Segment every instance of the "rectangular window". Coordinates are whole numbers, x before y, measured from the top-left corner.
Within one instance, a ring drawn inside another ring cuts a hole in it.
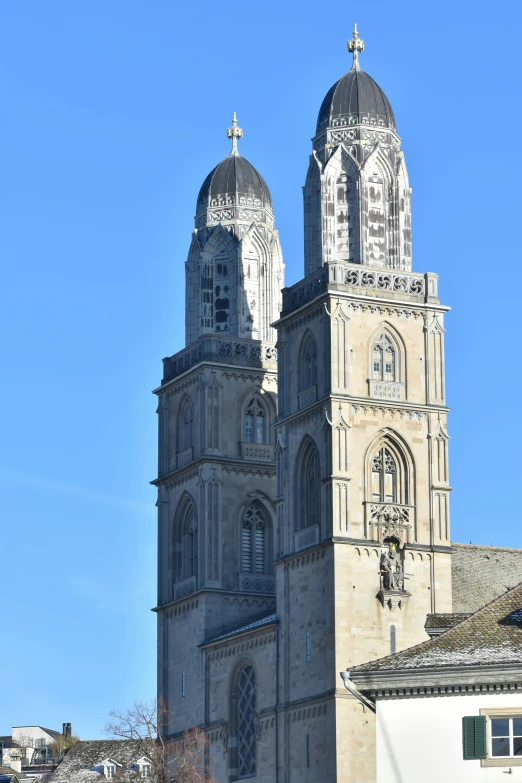
[[[115,766],[109,765],[107,766],[106,767],[106,778],[109,779],[115,777],[115,774],[116,770]]]
[[[245,418],[245,440],[248,444],[253,442],[253,422],[254,416],[248,413]]]
[[[391,655],[396,653],[396,629],[395,625],[391,625],[390,628],[390,651]]]
[[[186,677],[185,670],[182,671],[181,686],[181,693],[183,699],[186,695]]]
[[[149,765],[142,765],[141,770],[141,777],[149,777],[151,773],[151,766]]]
[[[264,443],[264,417],[258,415],[256,419],[256,443],[260,444]]]
[[[306,630],[306,661],[310,663],[311,657],[311,637],[310,630]]]
[[[491,757],[522,757],[522,716],[518,717],[496,717],[490,719],[491,741]]]

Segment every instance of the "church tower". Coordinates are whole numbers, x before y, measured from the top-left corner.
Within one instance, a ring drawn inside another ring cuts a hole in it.
[[[271,325],[279,316],[284,267],[270,193],[260,173],[238,152],[238,141],[243,135],[235,117],[227,133],[232,145],[231,153],[208,174],[197,197],[195,225],[186,266],[186,348],[164,360],[164,377],[158,389],[159,436],[158,525],[158,695],[175,716],[175,722],[167,731],[176,734],[195,725],[211,725],[208,695],[210,674],[201,645],[209,639],[275,610],[274,542],[275,524],[275,464],[273,427],[277,408],[275,332]]]
[[[355,664],[381,657],[425,640],[424,621],[429,612],[451,612],[447,411],[444,378],[444,308],[438,299],[437,274],[412,272],[409,181],[392,108],[382,89],[361,68],[358,58],[364,47],[356,28],[347,48],[353,55],[353,68],[333,85],[321,104],[304,192],[305,236],[305,278],[283,292],[283,309],[278,323],[279,411],[277,426],[277,514],[278,520],[277,609],[279,624],[278,704],[285,707],[278,737],[280,783],[340,781],[374,782],[373,715],[345,690],[339,673]]]

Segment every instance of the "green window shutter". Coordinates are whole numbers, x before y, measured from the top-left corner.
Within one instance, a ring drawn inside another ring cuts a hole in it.
[[[486,716],[465,716],[463,719],[463,756],[465,760],[482,759],[486,758],[487,754],[486,741]]]

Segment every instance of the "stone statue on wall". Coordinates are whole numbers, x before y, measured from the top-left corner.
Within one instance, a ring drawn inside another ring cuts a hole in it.
[[[404,591],[404,571],[400,556],[397,551],[395,543],[390,543],[388,550],[383,552],[380,559],[380,568],[383,590],[390,591]]]

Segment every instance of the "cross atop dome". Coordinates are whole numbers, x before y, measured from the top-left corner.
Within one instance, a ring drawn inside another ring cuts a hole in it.
[[[237,140],[243,137],[243,130],[237,126],[236,112],[233,113],[232,127],[227,129],[227,138],[232,139],[232,144],[231,155],[238,155]]]
[[[353,34],[351,39],[347,43],[347,50],[353,54],[353,62],[352,69],[359,69],[358,57],[358,53],[364,51],[364,41],[360,39],[357,27],[357,23],[354,23]]]

